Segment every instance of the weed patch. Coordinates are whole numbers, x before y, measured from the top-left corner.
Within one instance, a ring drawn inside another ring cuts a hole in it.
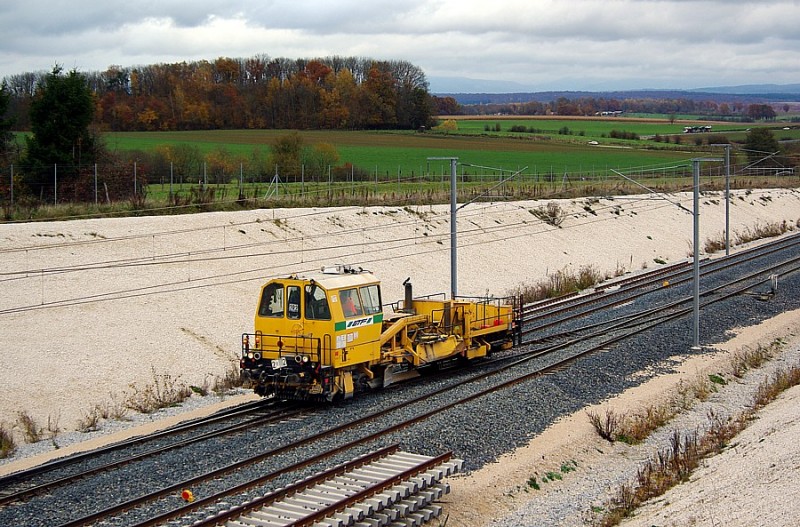
[[[140,413],[149,414],[162,408],[176,406],[192,395],[191,389],[177,379],[167,374],[157,374],[153,369],[153,382],[141,388],[133,384],[129,385],[132,391],[124,402],[127,407]]]
[[[44,430],[34,419],[30,414],[25,411],[19,411],[17,422],[19,427],[20,427],[25,438],[28,443],[35,443],[41,441],[44,437]]]
[[[545,206],[541,206],[535,209],[530,209],[530,213],[542,221],[552,226],[559,227],[563,222],[566,216],[566,213],[558,203],[550,202]]]
[[[742,431],[755,417],[756,411],[775,399],[784,391],[800,384],[800,364],[786,370],[780,370],[759,385],[753,397],[753,402],[750,408],[734,418],[722,419],[712,411],[708,413],[709,425],[705,433],[701,436],[694,432],[686,434],[674,431],[670,439],[669,445],[647,461],[638,471],[634,482],[623,484],[617,492],[616,496],[601,509],[592,507],[592,514],[602,516],[591,523],[600,527],[610,527],[619,524],[623,519],[632,515],[635,509],[648,500],[663,494],[672,487],[687,480],[691,474],[699,465],[703,458],[722,452],[734,437]]]
[[[548,275],[547,279],[538,282],[532,285],[519,286],[515,291],[510,292],[508,296],[522,297],[524,304],[550,298],[554,298],[587,289],[603,281],[605,277],[593,266],[583,266],[576,272],[561,270],[553,274]]]
[[[14,440],[12,431],[4,424],[0,424],[0,459],[4,459],[10,457],[16,450],[16,444]]]

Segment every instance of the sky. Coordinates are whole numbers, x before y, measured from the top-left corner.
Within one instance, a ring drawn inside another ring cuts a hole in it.
[[[337,55],[408,61],[424,70],[432,92],[658,89],[683,89],[754,84],[800,84],[800,1],[778,0],[478,0],[190,0],[103,0],[3,0],[0,4],[0,78],[20,73],[51,70],[55,64],[82,72],[104,71],[111,65],[126,67],[232,57],[311,58]]]

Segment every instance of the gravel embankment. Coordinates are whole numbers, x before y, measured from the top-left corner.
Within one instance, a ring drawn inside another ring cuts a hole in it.
[[[655,376],[672,370],[675,357],[687,354],[691,343],[690,319],[686,318],[627,340],[608,351],[582,359],[568,369],[524,383],[450,410],[372,444],[366,444],[324,465],[329,465],[377,447],[396,442],[405,449],[430,454],[448,450],[466,460],[466,470],[477,470],[524,445],[559,419],[618,394]],[[265,428],[256,428],[246,434],[191,446],[159,458],[130,466],[121,473],[110,473],[57,492],[57,501],[50,496],[33,499],[23,506],[0,511],[0,522],[21,522],[26,525],[50,525],[87,514],[103,499],[99,494],[123,498],[146,493],[168,481],[186,478],[281,445],[296,443],[310,433],[354,420],[378,409],[398,404],[398,400],[409,400],[420,393],[457,383],[460,374],[431,379],[356,399],[345,404],[325,409],[296,422]],[[781,282],[780,295],[767,303],[743,294],[704,310],[702,330],[704,342],[722,342],[733,328],[751,325],[780,313],[800,308],[800,277],[789,276]],[[196,496],[208,495],[236,481],[244,481],[312,454],[328,451],[343,440],[356,438],[442,404],[473,389],[473,385],[463,385],[433,400],[400,408],[362,430],[349,431],[346,438],[335,438],[282,454],[251,468],[239,471],[224,482],[209,483],[193,489]],[[176,495],[147,510],[129,513],[119,525],[126,525],[156,510],[164,510],[180,504]],[[322,468],[316,465],[301,473],[276,481],[267,488],[255,491],[253,496]],[[653,297],[685,295],[688,285],[654,293]],[[590,486],[584,489],[587,498],[620,481],[606,481],[602,487]],[[565,511],[554,508],[549,523],[558,524]],[[507,372],[478,384],[494,384],[513,375]],[[531,363],[531,367],[546,363],[544,358]]]

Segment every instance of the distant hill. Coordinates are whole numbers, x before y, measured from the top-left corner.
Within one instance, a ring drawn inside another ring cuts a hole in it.
[[[442,93],[514,93],[531,92],[536,91],[534,87],[511,81],[475,79],[462,77],[439,77],[438,76],[428,78],[431,92],[435,94]]]
[[[792,101],[800,101],[800,84],[760,84],[682,89],[584,90],[537,90],[533,87],[512,81],[477,79],[461,77],[434,77],[429,78],[430,92],[438,96],[451,96],[461,104],[502,104],[535,101],[545,103],[553,101],[563,97],[569,99],[587,98],[642,99],[678,99],[723,101],[727,102],[760,103]]]
[[[583,98],[610,99],[682,99],[699,101],[736,102],[747,104],[792,101],[800,101],[800,85],[788,85],[780,87],[786,91],[775,91],[773,86],[769,88],[774,91],[735,91],[736,87],[731,87],[729,91],[724,91],[720,88],[706,88],[690,90],[650,90],[604,91],[600,92],[588,91],[553,91],[531,92],[497,93],[432,93],[440,97],[451,96],[462,105],[487,104],[499,104],[520,103],[534,101],[545,103],[553,101],[563,97],[571,100]]]
[[[759,95],[763,95],[767,94],[774,95],[784,94],[793,95],[796,99],[800,91],[800,84],[789,84],[785,85],[769,84],[754,84],[750,85],[731,86],[719,87],[699,88],[689,91],[694,91],[707,93],[728,94]]]

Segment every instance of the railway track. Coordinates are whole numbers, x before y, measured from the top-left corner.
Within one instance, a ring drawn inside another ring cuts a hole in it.
[[[192,420],[149,435],[137,437],[41,465],[0,479],[0,507],[8,504],[25,500],[63,485],[68,485],[78,480],[101,472],[115,470],[127,464],[136,462],[216,437],[242,432],[253,426],[259,426],[296,416],[303,411],[294,404],[283,408],[271,401],[257,401],[218,412],[208,417]],[[127,451],[121,456],[108,460],[109,455],[123,450]]]
[[[176,478],[168,484],[128,500],[118,500],[109,506],[97,508],[92,514],[74,518],[62,526],[88,525],[113,517],[116,525],[158,525],[180,518],[182,522],[194,522],[230,507],[230,503],[251,501],[253,496],[269,494],[289,481],[295,481],[340,461],[344,455],[350,458],[369,448],[375,449],[392,440],[399,431],[404,430],[523,383],[561,372],[585,357],[611,349],[620,342],[687,316],[691,309],[687,307],[690,297],[680,294],[680,287],[656,288],[649,286],[650,292],[677,294],[679,298],[664,303],[662,309],[636,308],[634,300],[625,301],[631,307],[625,314],[600,320],[592,320],[602,309],[584,310],[582,325],[554,332],[549,342],[535,341],[525,350],[514,355],[486,362],[480,373],[459,373],[448,386],[407,396],[405,392],[386,390],[387,396],[399,396],[400,401],[354,419],[344,416],[339,424],[333,424],[316,433],[303,434],[290,441],[264,434],[253,438],[261,447],[256,455],[246,456],[189,478]],[[799,257],[793,256],[755,272],[746,272],[733,283],[719,284],[704,291],[704,309],[741,295],[764,283],[765,276],[775,273],[797,273]],[[182,489],[196,489],[197,500],[192,503],[181,503],[175,499]],[[239,483],[223,482],[233,474],[241,475]],[[329,410],[316,417],[318,423],[331,416]],[[299,423],[304,430],[317,426],[304,421]],[[573,323],[578,318],[571,318],[561,324]],[[148,512],[130,513],[146,507]]]

